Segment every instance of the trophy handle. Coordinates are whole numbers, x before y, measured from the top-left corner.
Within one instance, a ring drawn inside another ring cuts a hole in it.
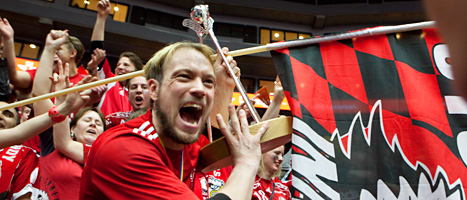
[[[253,135],[257,133],[257,132],[265,122],[269,122],[269,126],[264,134],[261,139],[261,149],[262,153],[267,152],[279,146],[287,143],[291,141],[292,131],[292,123],[293,119],[289,116],[282,116],[277,118],[272,119],[252,125],[249,128],[251,134]],[[198,160],[198,164],[197,168],[204,172],[212,171],[213,170],[223,168],[232,165],[231,156],[229,148],[225,136],[218,139],[202,148]]]

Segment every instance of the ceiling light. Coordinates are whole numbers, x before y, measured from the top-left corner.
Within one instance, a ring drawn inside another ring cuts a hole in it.
[[[400,39],[401,35],[401,33],[396,33],[396,38],[399,39]]]
[[[275,33],[274,36],[274,37],[278,38],[280,36],[279,33]]]
[[[304,39],[304,37],[303,36],[299,36],[299,39]]]
[[[31,44],[29,45],[31,49],[35,49],[36,47],[36,45],[35,44]]]
[[[84,4],[89,4],[91,3],[87,0],[84,0]]]
[[[116,5],[114,8],[115,13],[116,12],[120,10],[119,9]]]

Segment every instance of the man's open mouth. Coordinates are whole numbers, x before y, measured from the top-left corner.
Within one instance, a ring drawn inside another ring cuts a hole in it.
[[[180,107],[179,113],[181,117],[182,120],[188,124],[193,125],[198,125],[199,122],[202,114],[203,112],[203,106],[199,104],[193,103],[186,103],[181,109]]]
[[[139,105],[143,104],[144,98],[141,96],[136,96],[135,99],[135,104]]]

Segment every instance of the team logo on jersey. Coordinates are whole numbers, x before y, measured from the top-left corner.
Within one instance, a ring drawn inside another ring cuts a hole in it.
[[[38,200],[49,200],[48,194],[45,191],[34,188],[35,189],[34,194],[34,197],[30,197],[32,198],[30,199],[34,199],[35,196],[35,199]]]
[[[208,179],[209,184],[209,188],[210,194],[211,197],[215,195],[223,186],[225,184],[223,180],[217,178],[211,175],[210,175]]]

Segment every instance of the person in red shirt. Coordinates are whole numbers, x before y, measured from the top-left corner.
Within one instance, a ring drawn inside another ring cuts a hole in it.
[[[0,149],[0,162],[2,166],[0,170],[1,174],[0,181],[0,199],[38,199],[38,194],[42,195],[45,193],[38,189],[36,181],[31,181],[31,179],[36,180],[37,178],[38,157],[35,151],[28,147],[20,145],[14,145],[16,146],[11,146],[4,149]]]
[[[131,105],[133,109],[132,111],[122,112],[116,112],[106,116],[106,122],[107,128],[110,128],[120,124],[125,123],[130,116],[136,111],[143,110],[148,111],[150,104],[150,100],[148,87],[147,80],[144,76],[138,76],[128,80],[127,84],[128,92],[128,98]]]
[[[107,116],[113,113],[120,112],[125,112],[132,111],[133,109],[128,96],[128,89],[125,87],[127,80],[107,84],[107,89],[103,95],[97,107]],[[98,76],[101,78],[108,78],[125,74],[137,70],[141,70],[143,67],[141,59],[135,54],[131,52],[125,52],[120,55],[120,58],[115,69],[115,75],[110,71],[110,67],[107,60],[104,61],[104,65],[102,71],[106,72],[104,76]]]
[[[8,64],[8,68],[9,76],[11,84],[15,86],[15,88],[20,89],[26,91],[31,91],[37,69],[25,71],[16,71],[14,47],[14,31],[13,29],[6,19],[0,21],[0,30],[4,43],[5,49],[9,49],[4,52],[5,56],[9,61]],[[56,64],[59,59],[64,63],[68,63],[69,68],[70,72],[69,73],[71,85],[72,85],[77,83],[89,73],[85,70],[83,66],[77,69],[77,65],[80,61],[83,56],[84,52],[84,47],[80,40],[75,37],[71,36],[65,41],[57,48],[51,53],[55,54],[54,63]],[[52,75],[51,71],[49,74],[39,74],[48,77]],[[44,65],[41,60],[39,67]]]
[[[40,162],[40,189],[46,191],[50,199],[77,199],[79,192],[79,185],[82,168],[85,162],[91,145],[94,141],[105,129],[104,116],[97,108],[91,107],[85,107],[80,109],[70,123],[67,117],[61,122],[54,125],[53,130],[53,141],[42,141],[41,145],[46,149],[51,149],[50,152],[42,152],[42,156]],[[63,67],[59,61],[58,68],[59,74],[53,76],[54,90],[59,91],[69,86],[67,67]],[[58,96],[55,101],[59,104],[65,100],[62,96]],[[51,82],[44,80],[42,86],[50,88]],[[58,35],[65,32],[57,32],[56,38],[66,37],[66,34]],[[48,101],[46,107],[53,107],[52,102]],[[70,140],[71,134],[75,141]],[[38,77],[35,82],[40,80]],[[39,106],[35,105],[35,109]]]
[[[145,69],[145,75],[148,80],[149,92],[152,102],[152,109],[144,115],[108,130],[98,137],[94,143],[83,171],[80,192],[80,199],[199,199],[190,188],[193,181],[191,176],[195,171],[200,148],[208,142],[205,137],[200,137],[213,106],[216,81],[213,64],[210,57],[213,53],[211,48],[203,44],[183,42],[173,44],[158,51],[148,63]],[[217,120],[220,129],[227,138],[233,158],[234,167],[228,181],[213,199],[247,199],[251,197],[254,178],[261,157],[259,139],[267,128],[266,123],[254,137],[249,132],[245,112],[241,110],[238,118],[233,105],[229,105],[229,112],[233,129],[227,127],[222,116],[218,113]]]
[[[283,161],[284,149],[283,145],[263,154],[253,188],[253,193],[252,200],[262,200],[266,199],[277,200],[291,200],[291,194],[289,189],[291,182],[283,182],[277,178],[281,171],[281,165]]]
[[[65,116],[84,105],[89,99],[90,90],[84,91],[86,92],[67,94],[65,102],[54,108],[50,100],[38,101],[37,105],[51,110],[52,112],[42,114],[19,124],[19,116],[15,109],[11,108],[0,111],[0,161],[1,165],[0,170],[0,197],[3,199],[21,199],[25,198],[30,199],[41,199],[46,196],[45,192],[39,189],[39,181],[36,181],[38,176],[38,156],[34,150],[28,147],[18,145],[40,133],[53,125],[53,124],[65,119],[65,117],[57,119],[55,115]],[[84,83],[89,81],[91,77],[88,77],[78,84]],[[0,102],[0,106],[6,106],[7,102]]]
[[[0,149],[2,149],[14,145],[19,145],[52,126],[56,121],[51,120],[50,113],[45,113],[36,116],[20,124],[20,119],[18,114],[14,108],[11,108],[0,111]],[[55,107],[60,114],[61,115],[66,115],[80,108],[88,101],[89,101],[91,90],[87,90],[79,93],[67,94],[65,102]],[[53,106],[50,100],[45,100],[33,103],[39,107],[41,107],[50,110]],[[78,83],[79,84],[88,83],[91,79],[91,77],[87,77]],[[0,106],[6,106],[8,103],[0,101]]]
[[[91,49],[94,53],[92,61],[88,65],[88,69],[91,73],[96,75],[99,79],[103,79],[121,75],[135,71],[143,68],[142,60],[135,54],[131,52],[123,52],[120,56],[114,73],[112,73],[111,68],[105,55],[104,44],[105,23],[107,18],[110,13],[111,6],[109,0],[100,0],[97,4],[97,15],[91,38]],[[101,99],[97,107],[107,116],[117,112],[114,116],[121,115],[121,113],[125,113],[133,110],[132,106],[129,101],[128,96],[127,80],[120,80],[122,81],[107,84],[107,89]],[[104,54],[104,57],[98,56]],[[102,66],[100,70],[98,66]]]
[[[82,171],[92,144],[97,137],[104,131],[105,127],[103,114],[96,108],[90,107],[86,107],[81,109],[77,112],[76,117],[72,120],[71,124],[66,120],[55,125],[53,131],[54,140],[53,144],[56,149],[46,156],[41,157],[40,168],[41,172],[40,177],[40,189],[45,191],[49,195],[49,199],[68,199],[66,200],[78,199],[81,176]],[[70,131],[72,136],[74,140],[70,140]]]
[[[20,123],[22,123],[26,121],[34,116],[32,105],[33,104],[28,104],[30,105],[21,106],[21,112]],[[38,135],[35,136],[29,140],[23,143],[22,145],[29,147],[33,149],[40,154],[40,139]]]

